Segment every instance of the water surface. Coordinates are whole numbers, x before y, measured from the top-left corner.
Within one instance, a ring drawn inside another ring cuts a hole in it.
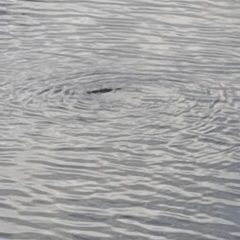
[[[63,240],[132,239],[145,240],[240,240],[240,87],[240,2],[232,0],[212,1],[159,1],[155,0],[109,1],[98,0],[92,1],[26,1],[0,0],[0,223],[0,239]],[[91,90],[121,88],[107,93],[88,94]]]

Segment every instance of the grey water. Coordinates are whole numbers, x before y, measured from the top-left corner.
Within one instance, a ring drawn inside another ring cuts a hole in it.
[[[86,1],[64,0],[49,1],[11,0],[0,0],[0,239],[57,240],[121,240],[240,240],[240,1],[234,0],[163,0],[92,0]]]

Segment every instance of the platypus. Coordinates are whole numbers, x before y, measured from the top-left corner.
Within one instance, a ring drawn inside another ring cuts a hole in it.
[[[107,93],[112,91],[121,90],[121,88],[103,88],[101,89],[94,90],[90,91],[87,91],[87,94],[92,94],[103,93]]]

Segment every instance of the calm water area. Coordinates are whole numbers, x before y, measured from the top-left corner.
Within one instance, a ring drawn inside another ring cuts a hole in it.
[[[86,0],[82,1],[72,0],[0,0],[0,240],[209,240],[240,240],[240,0],[235,0]]]

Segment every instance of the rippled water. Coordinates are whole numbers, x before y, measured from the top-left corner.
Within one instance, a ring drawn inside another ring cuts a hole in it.
[[[240,2],[236,0],[163,1],[143,0],[48,1],[0,0],[0,223],[0,239],[63,240],[123,239],[196,240],[240,240],[240,39]],[[121,88],[121,90],[100,94],[88,94],[87,92],[104,88]]]

